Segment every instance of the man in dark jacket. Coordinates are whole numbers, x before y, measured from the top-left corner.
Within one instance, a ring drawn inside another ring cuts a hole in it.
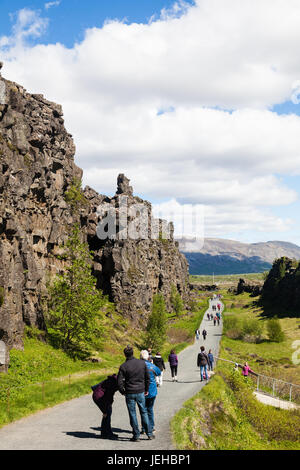
[[[198,355],[197,362],[197,366],[200,367],[200,371],[201,381],[203,381],[203,369],[205,372],[205,379],[208,380],[208,376],[207,367],[209,360],[206,352],[204,346],[202,346],[201,345],[200,352]]]
[[[150,382],[150,376],[145,361],[134,358],[132,347],[127,346],[124,350],[126,361],[120,366],[118,376],[118,387],[121,394],[125,395],[126,403],[133,432],[133,436],[131,440],[136,442],[140,440],[140,435],[139,426],[136,413],[136,404],[138,406],[141,417],[143,430],[144,428],[149,439],[154,439],[155,436],[149,431],[150,427],[149,426],[148,416],[145,404],[145,398],[148,394]]]

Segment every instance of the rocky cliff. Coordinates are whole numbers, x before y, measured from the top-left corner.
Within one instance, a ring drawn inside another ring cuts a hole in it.
[[[189,291],[188,276],[188,264],[186,258],[179,251],[178,245],[173,236],[174,229],[172,223],[166,225],[165,221],[153,219],[151,203],[134,196],[129,181],[122,173],[118,178],[117,192],[113,198],[99,195],[89,187],[85,188],[84,194],[89,203],[90,209],[87,222],[87,237],[89,245],[94,252],[94,274],[97,278],[99,287],[106,293],[115,304],[118,310],[136,322],[140,322],[146,319],[151,307],[153,294],[160,292],[165,296],[167,308],[171,309],[170,299],[172,286],[176,287],[183,300],[187,303]],[[101,224],[105,227],[110,212],[116,219],[116,233],[108,239],[99,239],[99,228],[102,233]]]
[[[117,228],[115,237],[100,239],[96,232],[99,223],[112,207],[118,214],[120,197],[125,197],[129,207],[141,204],[147,208],[149,221],[151,217],[151,204],[134,196],[128,180],[124,175],[119,175],[117,193],[113,199],[100,195],[90,188],[85,188],[86,203],[75,213],[66,197],[66,193],[75,181],[81,181],[83,171],[74,164],[75,147],[71,136],[65,129],[61,106],[46,100],[42,95],[29,94],[22,86],[5,79],[0,74],[0,338],[10,347],[22,348],[24,324],[34,325],[44,329],[43,310],[43,300],[47,294],[47,283],[51,277],[65,268],[58,255],[72,225],[79,222],[83,234],[94,253],[93,271],[99,285],[115,304],[117,309],[137,323],[145,320],[150,310],[153,294],[158,291],[164,292],[169,307],[169,297],[172,285],[176,286],[186,301],[188,293],[188,266],[185,257],[181,254],[171,232],[170,239],[164,239],[161,231],[156,239],[140,236],[135,239],[119,237],[120,223]],[[126,221],[134,222],[134,216],[129,209]]]

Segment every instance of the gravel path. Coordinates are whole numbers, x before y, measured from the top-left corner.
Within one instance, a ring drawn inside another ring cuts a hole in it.
[[[179,362],[178,371],[178,382],[172,382],[168,363],[166,366],[163,385],[160,389],[154,406],[155,416],[156,439],[148,441],[147,437],[141,436],[140,442],[135,443],[130,441],[132,434],[124,397],[116,393],[113,406],[112,423],[113,431],[119,435],[119,441],[104,440],[99,438],[100,426],[102,415],[91,399],[91,394],[75,399],[45,410],[6,426],[0,430],[0,450],[138,450],[174,450],[170,430],[170,420],[182,406],[184,402],[193,396],[204,386],[206,382],[200,382],[200,374],[196,364],[198,353],[201,345],[205,346],[207,352],[211,348],[214,355],[218,355],[219,343],[222,333],[222,323],[218,326],[214,326],[212,321],[207,321],[206,313],[200,327],[200,332],[205,328],[209,334],[204,342],[202,336],[178,355]],[[213,300],[208,311],[210,311],[212,305],[218,302]]]

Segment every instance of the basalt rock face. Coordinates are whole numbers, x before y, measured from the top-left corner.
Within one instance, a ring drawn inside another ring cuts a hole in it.
[[[59,256],[62,244],[67,239],[70,227],[76,223],[81,225],[83,235],[94,252],[93,272],[97,280],[97,284],[116,305],[117,310],[137,323],[145,321],[151,308],[153,294],[160,291],[164,294],[169,308],[171,287],[175,285],[185,301],[188,297],[188,265],[186,259],[179,251],[170,226],[170,237],[165,239],[162,234],[161,222],[155,221],[161,228],[156,239],[151,238],[150,227],[143,228],[144,232],[134,239],[125,236],[127,222],[134,223],[136,215],[132,210],[138,203],[147,213],[148,222],[153,222],[150,203],[134,196],[128,178],[119,174],[116,194],[112,199],[100,194],[88,187],[83,191],[87,202],[76,214],[66,201],[65,194],[75,180],[81,180],[83,171],[74,164],[75,147],[71,135],[65,130],[61,106],[46,100],[42,95],[31,95],[22,87],[0,77],[0,338],[9,348],[23,348],[24,324],[44,328],[43,301],[47,293],[47,283],[51,277],[64,270],[65,266]],[[124,200],[129,208],[126,217],[119,221],[117,216],[116,236],[102,238],[97,235],[99,221],[104,223],[106,215],[113,209],[118,216]]]
[[[237,296],[238,295],[244,293],[244,292],[249,293],[254,297],[261,295],[263,287],[263,281],[251,281],[241,278],[239,281],[236,291]]]
[[[164,296],[167,308],[171,311],[171,290],[173,285],[178,290],[186,306],[189,292],[188,275],[188,264],[186,258],[179,252],[178,245],[173,236],[174,229],[172,224],[162,220],[153,218],[151,204],[135,196],[127,178],[122,173],[118,178],[118,186],[115,196],[111,198],[100,196],[90,188],[85,188],[84,194],[90,205],[91,209],[87,225],[87,235],[89,244],[94,253],[94,274],[98,280],[98,287],[102,289],[115,304],[117,309],[136,323],[144,323],[150,311],[154,294],[161,292]],[[116,229],[112,236],[105,238],[106,221],[114,219],[115,223],[111,226],[116,225]]]
[[[64,267],[56,256],[59,251],[59,247],[67,237],[67,228],[75,221],[63,194],[75,178],[81,179],[82,171],[74,163],[75,146],[71,137],[65,130],[61,107],[48,101],[41,95],[29,95],[21,86],[4,79],[0,76],[0,285],[3,295],[0,307],[0,338],[10,347],[23,348],[23,332],[25,323],[43,328],[42,298],[46,293],[46,284],[48,277],[60,271]]]

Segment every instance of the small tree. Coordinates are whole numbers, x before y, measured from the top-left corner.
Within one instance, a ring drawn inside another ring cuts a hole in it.
[[[83,206],[87,204],[87,199],[86,199],[82,190],[82,184],[80,179],[74,178],[69,188],[65,193],[64,198],[65,196],[65,201],[70,205],[72,213],[74,213],[78,212],[78,209]]]
[[[172,307],[177,316],[182,312],[183,308],[183,302],[181,297],[178,291],[174,285],[173,285],[171,289],[171,295],[170,299]]]
[[[267,323],[267,328],[269,340],[273,342],[280,342],[284,341],[285,337],[285,336],[282,330],[279,320],[275,317],[276,318],[269,319]]]
[[[146,329],[146,340],[147,346],[157,351],[159,351],[163,345],[166,340],[166,329],[167,319],[165,303],[164,298],[162,294],[156,294],[153,298],[152,310],[150,315],[148,321]]]
[[[74,356],[80,355],[82,351],[91,340],[92,335],[98,327],[96,320],[100,313],[101,308],[105,302],[101,291],[96,289],[96,279],[92,276],[91,271],[92,267],[91,263],[92,257],[87,244],[81,241],[79,225],[73,228],[71,235],[65,245],[65,251],[62,257],[68,262],[68,266],[63,274],[56,277],[49,288],[49,292],[48,309],[46,313],[46,323],[49,334],[55,339],[58,346]]]

